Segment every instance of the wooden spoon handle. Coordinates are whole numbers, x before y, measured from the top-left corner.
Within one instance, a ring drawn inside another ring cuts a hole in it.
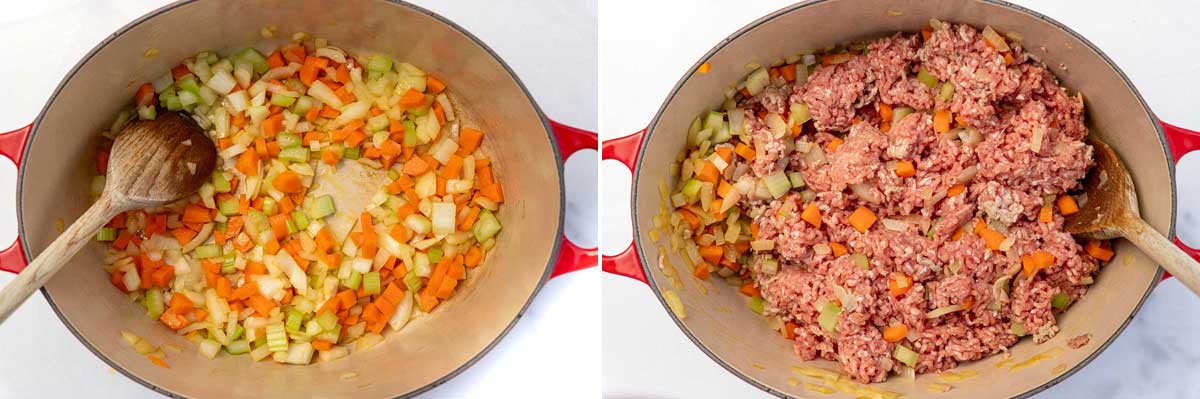
[[[1136,219],[1127,231],[1125,237],[1133,243],[1196,294],[1200,295],[1200,264],[1165,237],[1144,221],[1140,219]]]
[[[14,311],[33,293],[47,282],[65,264],[94,237],[98,230],[106,224],[119,210],[114,208],[112,199],[106,193],[95,203],[42,252],[28,266],[0,291],[0,323],[4,322],[10,314]]]

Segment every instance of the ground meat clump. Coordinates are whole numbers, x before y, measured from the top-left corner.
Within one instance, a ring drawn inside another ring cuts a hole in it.
[[[875,77],[865,56],[857,55],[851,57],[849,61],[837,64],[818,66],[808,81],[798,93],[801,100],[808,105],[816,128],[825,131],[846,131],[852,124],[856,109],[872,102],[876,94]]]
[[[1081,348],[1089,343],[1091,338],[1091,334],[1081,334],[1081,335],[1071,338],[1067,343],[1070,348],[1075,349]]]
[[[773,72],[771,83],[755,96],[737,96],[746,132],[740,143],[752,144],[755,157],[733,159],[724,172],[728,181],[752,183],[780,170],[804,182],[776,199],[757,191],[743,195],[739,207],[755,239],[773,244],[769,251],[744,251],[741,277],[757,285],[765,302],[764,313],[789,323],[796,355],[805,360],[824,359],[839,362],[846,373],[859,382],[878,382],[908,367],[892,355],[899,344],[919,354],[913,368],[919,373],[943,371],[1000,352],[1026,336],[1043,343],[1059,332],[1053,298],[1073,303],[1084,296],[1100,266],[1064,228],[1062,216],[1039,217],[1047,201],[1076,189],[1092,164],[1092,148],[1082,140],[1087,134],[1081,97],[1070,93],[1041,65],[1013,42],[1007,52],[996,51],[974,27],[942,22],[928,35],[901,33],[873,41],[846,54],[826,57],[806,79],[793,84]],[[765,122],[774,113],[788,120],[793,105],[807,104],[812,120],[776,137]],[[1052,256],[1051,266],[1024,270],[1022,258],[1035,253]],[[877,218],[868,228],[855,227],[853,214],[866,210]],[[837,304],[834,327],[821,325],[822,312],[831,303]],[[933,114],[949,110],[952,130],[939,130]],[[902,324],[908,331],[902,338],[884,339],[886,329]],[[1000,249],[982,235],[983,227],[1004,237]],[[939,81],[932,89],[916,79],[923,69]],[[800,216],[810,206],[819,211],[819,224]],[[1088,344],[1086,334],[1068,341],[1073,348]],[[884,118],[886,112],[903,108],[907,115]],[[944,85],[954,86],[950,97],[939,89]],[[900,165],[912,165],[912,172],[900,173]],[[768,260],[779,267],[764,270]]]

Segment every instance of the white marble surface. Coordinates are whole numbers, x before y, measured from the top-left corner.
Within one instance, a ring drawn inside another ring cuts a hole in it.
[[[599,389],[599,348],[589,343],[599,342],[599,271],[595,268],[562,276],[549,282],[515,328],[481,361],[450,382],[429,392],[425,397],[446,398],[477,397],[597,397]],[[597,129],[596,92],[596,1],[588,0],[548,3],[520,0],[476,2],[424,1],[414,2],[442,14],[474,33],[501,55],[522,79],[548,116],[591,131]],[[5,77],[5,95],[0,97],[0,131],[7,131],[29,123],[66,72],[99,41],[129,21],[166,3],[160,0],[112,1],[65,0],[27,1],[4,0],[0,21],[0,51],[4,52],[0,75]],[[85,349],[56,318],[40,294],[31,299],[0,328],[0,398],[148,398],[160,396],[115,372]],[[597,152],[584,151],[569,160],[566,169],[568,200],[567,234],[583,247],[597,245],[595,196]],[[14,205],[15,167],[0,156],[0,246],[7,246],[16,235]],[[0,273],[0,286],[12,280],[11,275]]]
[[[715,0],[695,0],[687,3],[605,0],[600,6],[601,139],[616,138],[645,127],[680,76],[716,43],[748,22],[791,3],[787,1],[730,2]],[[1200,34],[1200,25],[1193,21],[1200,4],[1192,0],[1167,0],[1135,3],[1113,0],[1083,1],[1024,1],[1016,2],[1053,17],[1092,40],[1128,74],[1158,116],[1177,125],[1200,130],[1200,113],[1195,112],[1200,96],[1200,46],[1194,41]],[[603,276],[603,388],[605,397],[723,398],[728,397],[769,397],[711,362],[674,325],[646,286],[620,276]],[[1158,287],[1126,331],[1097,359],[1076,375],[1038,396],[1046,398],[1173,398],[1200,397],[1200,345],[1196,345],[1196,331],[1200,330],[1200,301],[1173,279]],[[617,162],[605,161],[601,167],[602,253],[617,254],[629,244],[629,172]],[[1179,230],[1186,240],[1200,245],[1200,215],[1194,205],[1200,200],[1200,155],[1191,154],[1179,169]]]

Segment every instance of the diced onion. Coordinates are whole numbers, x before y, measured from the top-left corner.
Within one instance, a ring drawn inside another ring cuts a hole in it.
[[[894,231],[903,232],[909,230],[910,224],[904,221],[888,218],[884,218],[880,220],[883,225],[886,229]]]
[[[946,314],[959,311],[965,308],[960,304],[955,304],[942,307],[935,309],[926,313],[926,319],[932,319],[937,318]]]
[[[978,172],[978,165],[972,165],[963,169],[956,178],[956,182],[960,184],[965,184],[973,180],[977,176]]]

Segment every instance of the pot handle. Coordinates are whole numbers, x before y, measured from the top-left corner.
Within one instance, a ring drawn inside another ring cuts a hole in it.
[[[634,174],[638,155],[646,130],[642,130],[633,134],[617,139],[604,141],[602,147],[602,160],[616,160],[622,163]],[[648,284],[647,277],[640,263],[635,245],[632,241],[627,248],[617,255],[603,257],[602,268],[604,272],[631,278]]]
[[[1159,120],[1162,127],[1174,161],[1177,162],[1186,154],[1194,150],[1200,149],[1200,132],[1192,131],[1175,126]],[[1187,254],[1198,261],[1200,261],[1200,250],[1189,247],[1176,237],[1174,241],[1177,246]],[[1169,273],[1164,273],[1164,278],[1170,277]]]
[[[551,278],[567,273],[588,268],[597,265],[598,248],[583,248],[570,241],[564,233],[562,237],[557,260],[551,273]],[[597,134],[549,120],[563,163],[575,152],[588,149],[595,150],[599,147]]]
[[[16,130],[0,134],[0,154],[12,160],[19,169],[29,134],[32,129],[32,123]],[[25,268],[27,263],[20,241],[19,236],[11,245],[0,251],[0,270],[16,274]]]

